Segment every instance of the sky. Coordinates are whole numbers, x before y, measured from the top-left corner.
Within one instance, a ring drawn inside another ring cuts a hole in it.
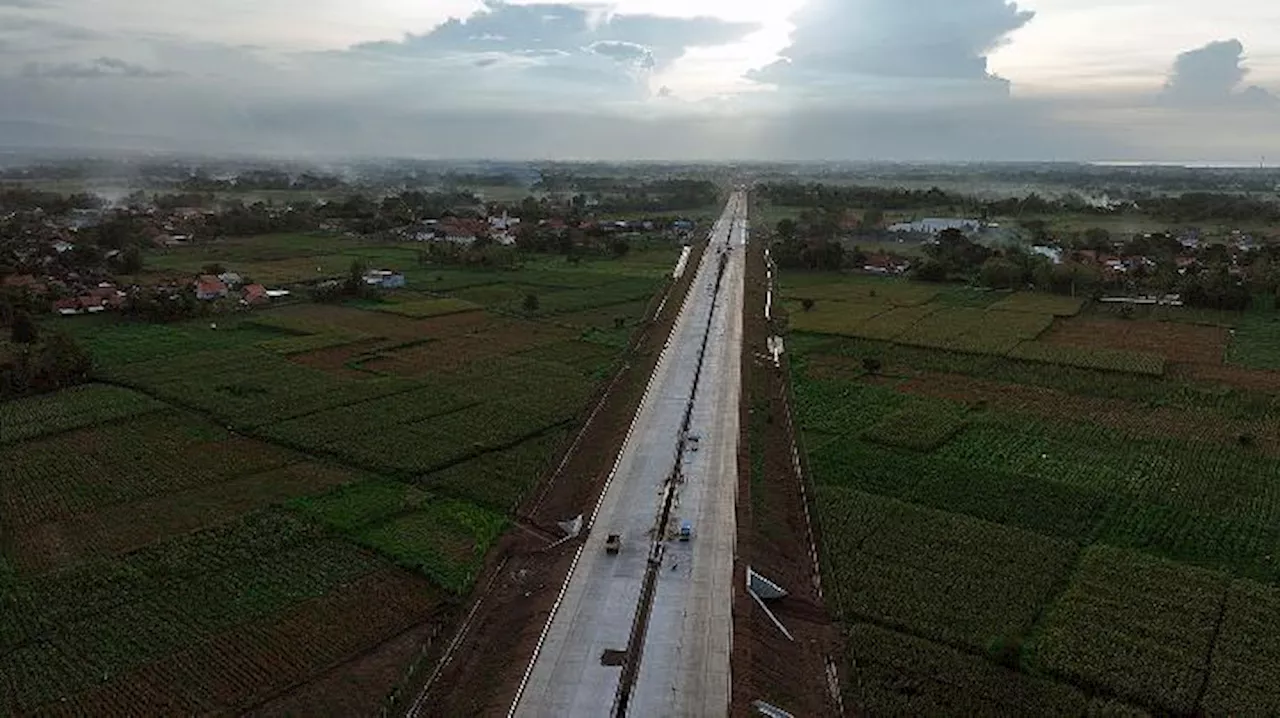
[[[0,146],[113,147],[294,156],[404,156],[438,158],[753,160],[1107,160],[1280,162],[1280,3],[1265,0],[689,0],[530,2],[523,0],[166,0],[0,0]]]

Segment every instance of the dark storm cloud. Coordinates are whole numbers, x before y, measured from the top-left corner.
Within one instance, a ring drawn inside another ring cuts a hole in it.
[[[1181,53],[1175,60],[1160,99],[1168,104],[1195,107],[1209,107],[1227,105],[1275,105],[1278,98],[1259,86],[1240,87],[1249,71],[1243,66],[1244,46],[1238,39],[1211,42],[1200,48]]]
[[[983,95],[1007,93],[1007,82],[988,72],[987,55],[1006,41],[1008,35],[1028,23],[1034,15],[1005,0],[916,0],[910,3],[899,0],[813,0],[793,18],[796,27],[791,44],[779,54],[783,59],[752,74],[753,79],[793,89],[845,87],[908,93],[919,90],[931,93],[954,89],[981,90]]]
[[[21,77],[28,79],[91,79],[116,78],[149,79],[172,77],[176,73],[154,70],[116,58],[101,57],[86,63],[59,63],[55,64],[30,62],[25,64],[21,71]]]

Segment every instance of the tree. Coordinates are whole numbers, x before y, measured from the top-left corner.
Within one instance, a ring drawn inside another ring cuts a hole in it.
[[[538,311],[540,304],[538,296],[534,294],[528,294],[524,297],[523,304],[523,308],[526,313],[532,314]]]
[[[220,263],[209,263],[202,266],[202,274],[213,275],[220,275],[226,273],[226,267]]]
[[[934,259],[926,259],[917,265],[914,270],[914,275],[916,279],[928,282],[945,282],[948,277],[948,272],[946,266]]]
[[[804,298],[802,301],[802,305],[805,312],[809,312],[814,308],[815,304],[815,300],[808,298]]]
[[[119,261],[121,272],[125,274],[136,274],[142,270],[144,265],[143,257],[140,249],[136,246],[130,246],[120,254]]]
[[[1093,227],[1085,231],[1083,238],[1083,246],[1088,249],[1099,251],[1105,251],[1111,249],[1112,235],[1107,229],[1099,227]]]
[[[778,222],[776,228],[778,236],[784,240],[790,240],[796,238],[798,231],[798,226],[796,220],[789,218],[784,218]]]
[[[867,357],[863,359],[863,367],[866,372],[872,375],[876,375],[882,370],[882,363],[879,358],[871,357]]]
[[[87,381],[92,365],[91,358],[87,351],[66,334],[61,332],[53,332],[43,344],[40,353],[37,370],[43,384],[42,388],[51,390]]]
[[[8,327],[13,323],[15,316],[15,309],[8,297],[0,297],[0,327]]]
[[[16,343],[29,345],[37,342],[39,338],[39,330],[37,326],[29,313],[25,311],[20,311],[15,314],[12,325],[11,334],[12,341]]]
[[[345,288],[348,293],[353,294],[358,294],[364,285],[364,277],[367,271],[367,266],[361,259],[354,259],[351,263]]]
[[[1017,264],[1007,259],[999,257],[992,257],[983,263],[980,274],[983,283],[993,288],[1000,289],[1008,289],[1016,287],[1020,283],[1022,276],[1022,270]]]
[[[630,244],[627,240],[620,238],[613,240],[610,246],[611,251],[614,257],[619,259],[626,256],[631,249]]]
[[[877,228],[884,222],[884,211],[878,208],[872,208],[865,211],[862,219],[862,223],[865,228]]]

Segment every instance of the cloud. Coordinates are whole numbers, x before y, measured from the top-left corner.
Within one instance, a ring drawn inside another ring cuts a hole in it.
[[[591,50],[597,54],[614,59],[619,62],[632,64],[647,69],[653,69],[656,62],[650,50],[644,46],[634,43],[619,41],[599,41],[590,46]]]
[[[154,70],[116,58],[108,57],[101,57],[87,63],[63,63],[55,64],[32,62],[26,63],[21,70],[21,77],[28,79],[91,79],[116,78],[149,79],[171,77],[177,74],[172,72]]]
[[[37,9],[51,6],[52,3],[42,0],[0,0],[0,8]]]
[[[757,29],[756,25],[703,17],[679,18],[640,14],[621,14],[596,7],[572,3],[513,4],[499,0],[486,0],[482,8],[466,17],[449,19],[424,34],[407,34],[401,40],[362,43],[343,52],[327,53],[326,66],[341,74],[356,66],[364,67],[366,82],[401,92],[423,92],[438,87],[445,101],[472,108],[501,106],[520,107],[552,97],[558,102],[633,102],[651,99],[650,78],[693,48],[720,45],[742,39]]]
[[[452,18],[425,34],[408,34],[400,41],[382,41],[358,45],[355,49],[405,56],[431,56],[450,53],[499,52],[513,53],[554,52],[570,55],[588,54],[602,46],[618,51],[626,45],[647,52],[656,68],[662,68],[680,57],[690,48],[722,45],[740,40],[759,28],[755,24],[731,22],[709,17],[679,18],[642,14],[612,14],[591,6],[566,3],[547,3],[515,5],[499,0],[486,0],[483,8],[466,18]]]
[[[95,30],[70,24],[33,17],[25,14],[5,15],[0,23],[0,34],[12,38],[44,41],[55,40],[61,42],[82,42],[103,39],[103,35]],[[15,7],[26,7],[19,5]]]
[[[1178,54],[1161,94],[1161,100],[1168,105],[1190,107],[1257,106],[1276,105],[1278,98],[1263,88],[1256,86],[1240,87],[1249,71],[1243,66],[1244,46],[1238,39],[1211,42],[1202,47]]]
[[[1034,16],[1003,0],[917,0],[909,3],[898,0],[812,0],[793,18],[796,28],[789,47],[780,52],[781,60],[749,75],[752,79],[784,88],[818,91],[870,92],[899,99],[923,94],[946,99],[975,95],[984,100],[1008,94],[1008,83],[988,71],[987,55],[1006,41],[1009,34],[1027,24]]]

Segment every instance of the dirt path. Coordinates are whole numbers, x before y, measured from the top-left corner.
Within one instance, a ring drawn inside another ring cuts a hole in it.
[[[741,433],[739,468],[739,559],[735,574],[740,586],[745,582],[747,565],[785,588],[791,595],[768,606],[795,639],[789,640],[744,590],[734,596],[733,691],[733,716],[754,716],[753,702],[759,699],[798,716],[839,716],[841,708],[830,692],[827,676],[829,657],[840,655],[837,630],[824,609],[814,547],[815,536],[809,525],[803,476],[797,472],[789,414],[786,360],[777,367],[769,351],[770,323],[764,317],[768,280],[762,241],[752,245],[748,258],[742,372]]]

